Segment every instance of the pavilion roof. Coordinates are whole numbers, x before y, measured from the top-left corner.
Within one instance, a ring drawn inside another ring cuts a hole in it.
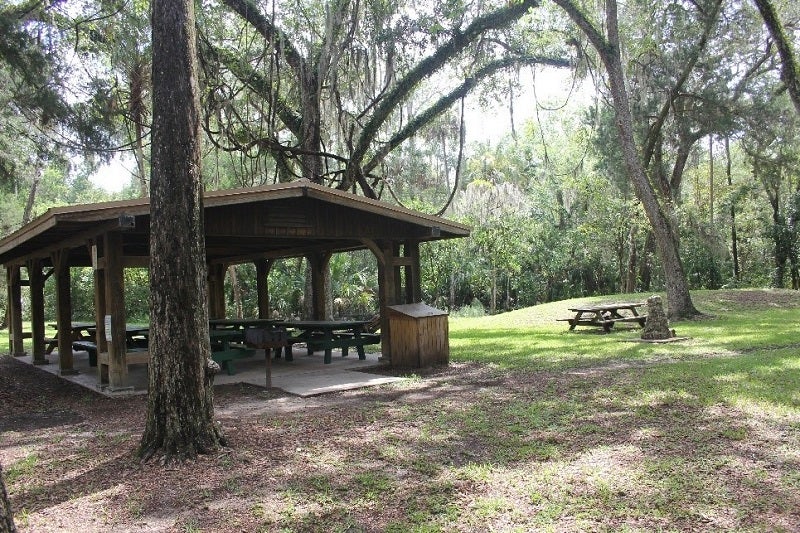
[[[405,240],[428,241],[469,236],[469,227],[452,221],[300,180],[293,182],[249,188],[209,192],[204,195],[204,221],[208,262],[238,263],[256,259],[294,257],[317,251],[335,252],[367,248],[369,243],[384,240],[401,241]],[[126,257],[146,258],[149,254],[150,198],[127,200],[52,208],[10,235],[0,240],[0,264],[23,264],[27,259],[39,258],[49,265],[51,252],[66,248],[71,249],[69,260],[71,267],[92,265],[89,245],[106,232],[118,229],[123,232],[123,250]]]

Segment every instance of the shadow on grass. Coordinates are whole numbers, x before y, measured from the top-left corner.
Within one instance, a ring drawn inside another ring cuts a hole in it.
[[[346,531],[548,530],[659,529],[792,531],[800,521],[800,398],[797,394],[800,372],[796,350],[788,348],[709,356],[706,348],[728,350],[730,346],[710,335],[706,345],[669,347],[618,342],[633,332],[618,332],[608,335],[572,334],[543,328],[520,334],[519,328],[453,332],[453,359],[493,363],[457,365],[434,378],[366,391],[328,396],[315,407],[255,416],[233,415],[223,420],[233,449],[194,464],[165,469],[152,466],[138,468],[128,452],[135,445],[131,439],[114,442],[114,435],[77,435],[75,426],[64,426],[41,451],[30,478],[38,484],[13,490],[14,507],[34,514],[88,496],[127,526],[166,516],[174,528],[222,531],[247,530]],[[618,361],[644,361],[663,352],[676,355],[657,364],[613,365]],[[36,429],[28,437],[44,437]]]

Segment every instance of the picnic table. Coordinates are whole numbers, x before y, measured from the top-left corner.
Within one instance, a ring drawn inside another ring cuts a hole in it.
[[[600,327],[606,332],[610,332],[614,325],[619,322],[636,323],[641,327],[645,326],[647,315],[639,314],[638,309],[645,305],[639,302],[633,303],[627,303],[614,303],[582,306],[568,309],[576,315],[570,318],[557,319],[561,321],[567,321],[570,325],[569,330],[572,331],[578,326]]]
[[[97,325],[93,322],[72,322],[69,329],[70,331],[70,341],[94,340],[94,331]],[[58,338],[59,332],[57,323],[51,323],[47,325],[56,331],[54,337],[44,339],[47,344],[46,350],[46,354],[51,354],[54,349],[58,347]]]
[[[362,335],[364,327],[369,321],[363,320],[305,320],[301,321],[283,321],[273,322],[276,326],[298,331],[287,339],[289,344],[305,342],[309,355],[318,350],[324,350],[324,364],[330,364],[332,360],[332,348],[341,348],[343,357],[347,357],[349,347],[355,347],[361,360],[367,359],[363,348],[365,344],[372,344],[370,338]],[[291,360],[291,354],[287,349],[287,360]]]
[[[209,320],[210,329],[215,330],[231,329],[238,330],[255,327],[268,327],[274,324],[276,321],[272,319],[266,319],[248,318],[246,319],[213,319]]]
[[[238,359],[244,359],[252,357],[256,352],[256,350],[243,345],[244,339],[244,334],[243,330],[235,329],[210,329],[209,333],[211,345],[211,358],[216,362],[223,366],[229,375],[235,374],[234,361]]]

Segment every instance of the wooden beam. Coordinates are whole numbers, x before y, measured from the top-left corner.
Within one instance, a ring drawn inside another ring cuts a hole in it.
[[[127,365],[125,296],[122,257],[123,248],[122,233],[118,231],[109,231],[104,236],[104,245],[103,249],[106,265],[104,274],[105,284],[106,313],[104,323],[109,356],[108,375],[108,387],[110,391],[128,390],[132,388],[128,382],[128,370]]]
[[[375,240],[369,239],[361,239],[362,243],[372,252],[378,262],[379,265],[386,265],[386,260],[383,251],[380,246]]]
[[[327,302],[328,298],[328,289],[330,282],[330,277],[329,266],[332,255],[331,253],[317,253],[307,256],[310,267],[312,279],[312,320],[326,320],[330,319]]]
[[[83,246],[87,241],[102,235],[105,232],[118,227],[118,221],[114,221],[95,225],[87,229],[74,234],[69,237],[62,240],[55,244],[46,247],[40,248],[36,251],[14,259],[14,264],[21,265],[25,265],[29,259],[41,259],[49,257],[52,258],[53,254],[59,252],[64,249],[77,248]]]
[[[26,355],[23,342],[22,313],[21,283],[21,274],[19,266],[9,266],[7,270],[8,305],[9,325],[9,346],[11,355],[17,357]]]
[[[390,264],[394,273],[393,296],[393,304],[399,304],[404,303],[402,295],[403,270],[396,260],[399,256],[400,252],[400,244],[395,241],[391,241],[391,257]]]
[[[242,255],[224,256],[216,256],[209,260],[209,265],[218,264],[222,264],[227,265],[249,263],[261,259],[283,259],[299,257],[306,257],[310,254],[317,253],[338,253],[364,249],[365,246],[358,244],[346,245],[340,241],[334,241],[334,244],[326,243],[288,248],[284,248],[272,251],[267,251],[261,250],[256,253]],[[212,251],[209,255],[213,255]]]
[[[69,375],[77,373],[73,365],[73,358],[71,328],[72,313],[69,260],[70,249],[62,249],[51,252],[51,260],[54,266],[56,295],[56,314],[59,361],[59,370],[62,375]]]
[[[404,258],[409,260],[410,264],[405,265],[405,283],[406,303],[417,303],[421,301],[421,281],[420,256],[419,241],[408,240],[404,244]]]
[[[226,318],[226,307],[224,285],[225,274],[227,269],[227,265],[220,263],[209,265],[208,270],[208,306],[210,319],[222,319]]]
[[[46,344],[45,346],[44,289],[44,277],[41,260],[37,259],[33,259],[28,261],[27,265],[28,275],[30,282],[30,288],[32,335],[32,355],[34,364],[44,364],[48,363],[45,354]]]
[[[108,344],[106,339],[105,324],[105,317],[108,313],[106,305],[106,281],[105,270],[95,269],[93,273],[94,296],[96,329],[95,342],[98,352],[108,352]],[[98,366],[98,383],[103,384],[102,375],[101,377]]]
[[[269,259],[261,258],[255,261],[257,288],[259,319],[266,319],[270,318],[270,307],[269,294],[268,277],[275,260]]]

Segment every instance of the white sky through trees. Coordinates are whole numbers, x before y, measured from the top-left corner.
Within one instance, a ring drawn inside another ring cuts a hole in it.
[[[534,90],[534,74],[529,70],[525,70],[520,73],[520,93],[515,93],[513,102],[514,116],[514,124],[518,131],[528,120],[535,119],[537,98],[540,104],[540,113],[558,112],[550,109],[562,108],[569,99],[568,107],[573,107],[578,102],[585,101],[590,92],[591,83],[576,81],[573,88],[574,72],[570,69],[557,69],[548,67],[536,69]],[[508,97],[482,107],[476,93],[467,98],[465,118],[467,130],[467,143],[486,143],[495,144],[504,136],[510,133],[512,125]],[[130,153],[121,153],[107,165],[103,165],[89,178],[95,185],[111,192],[118,192],[131,183],[136,171],[136,164]]]

